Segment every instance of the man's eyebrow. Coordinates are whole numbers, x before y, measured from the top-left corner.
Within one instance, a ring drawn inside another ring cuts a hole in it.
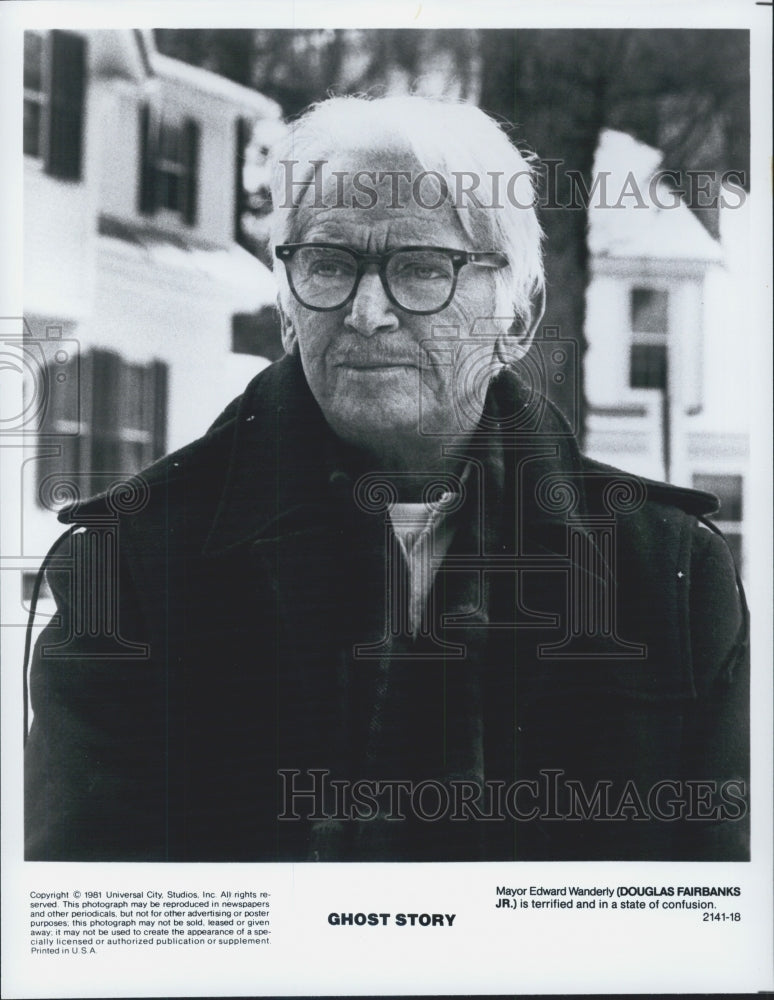
[[[296,242],[306,243],[317,242],[333,242],[337,243],[348,244],[352,242],[351,234],[345,235],[339,231],[325,231],[321,229],[311,229],[304,234],[301,238],[296,239]]]
[[[346,232],[339,226],[332,221],[328,226],[323,222],[305,229],[301,235],[297,232],[293,234],[294,238],[293,242],[335,242],[348,245],[352,243],[353,239],[358,239],[350,232]],[[368,238],[367,231],[364,235],[364,239]]]

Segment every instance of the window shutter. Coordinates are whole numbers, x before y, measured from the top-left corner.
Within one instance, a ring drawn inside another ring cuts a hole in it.
[[[67,180],[77,180],[81,178],[86,61],[86,41],[82,36],[54,29],[51,35],[51,81],[49,138],[46,162],[46,169],[49,174]]]
[[[181,208],[184,221],[191,227],[196,223],[197,212],[199,142],[199,127],[197,122],[191,119],[186,119],[183,128],[183,159],[185,171],[184,176],[182,203]]]
[[[152,415],[152,456],[153,460],[162,456],[167,451],[167,427],[168,365],[160,361],[154,361],[149,367],[149,374],[151,385],[151,394],[153,410]]]
[[[142,104],[139,109],[139,148],[140,154],[139,173],[138,210],[143,214],[152,214],[155,209],[155,170],[154,166],[155,152],[155,136],[153,127],[151,106],[147,104]]]
[[[243,178],[243,169],[245,160],[246,150],[251,137],[250,132],[250,120],[240,116],[236,121],[236,136],[234,174],[235,178],[234,185],[234,241],[241,245],[245,245],[242,230],[242,216],[246,208],[247,202]]]
[[[110,350],[95,348],[92,352],[91,413],[90,422],[91,426],[90,493],[97,493],[101,487],[100,474],[125,471],[121,468],[119,432],[121,415],[117,403],[122,397],[122,363],[120,355]]]
[[[42,445],[37,463],[37,504],[49,510],[57,506],[58,485],[64,483],[73,483],[83,496],[86,492],[78,475],[82,470],[82,457],[80,451],[81,435],[80,428],[87,426],[82,423],[81,403],[82,375],[89,370],[88,360],[80,359],[75,353],[62,362],[56,359],[49,361],[46,368],[46,382],[44,402],[40,415],[38,431]]]

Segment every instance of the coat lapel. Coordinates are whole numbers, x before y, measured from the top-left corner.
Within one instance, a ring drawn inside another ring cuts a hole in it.
[[[236,416],[236,429],[225,487],[203,553],[210,559],[243,550],[257,577],[267,582],[285,638],[287,656],[300,663],[327,645],[343,641],[355,622],[367,637],[383,627],[382,601],[376,600],[384,589],[384,528],[379,519],[362,514],[353,501],[351,483],[330,462],[337,445],[308,387],[297,358],[289,356],[262,372],[245,393]]]

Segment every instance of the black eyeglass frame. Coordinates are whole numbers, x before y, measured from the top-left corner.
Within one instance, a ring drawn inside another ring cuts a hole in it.
[[[287,265],[298,250],[305,249],[330,249],[348,252],[356,259],[357,269],[352,290],[342,302],[334,306],[312,306],[303,301],[294,286],[291,269],[286,267],[288,283],[295,298],[305,308],[318,312],[336,311],[349,304],[354,298],[365,270],[370,265],[376,265],[382,286],[389,301],[397,308],[414,315],[428,315],[439,312],[448,306],[455,294],[460,269],[468,263],[499,270],[509,265],[507,255],[498,251],[468,251],[436,246],[412,245],[397,247],[379,254],[369,254],[344,245],[325,242],[311,242],[276,245],[274,253],[276,257]],[[410,309],[400,304],[391,291],[385,272],[392,257],[404,251],[426,251],[444,254],[450,261],[453,268],[452,284],[449,294],[442,304],[431,309],[422,310]]]

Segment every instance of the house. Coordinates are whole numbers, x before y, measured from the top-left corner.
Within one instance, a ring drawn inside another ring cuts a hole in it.
[[[741,320],[745,313],[746,234],[749,218],[744,191],[736,190],[720,213],[721,241],[712,239],[673,187],[657,175],[661,154],[622,133],[606,130],[600,140],[593,173],[607,184],[607,199],[594,198],[589,207],[590,282],[587,292],[585,387],[588,409],[586,449],[591,456],[641,475],[714,492],[722,500],[717,520],[729,539],[739,566],[744,566],[746,491],[750,416],[744,389],[749,381],[749,354],[739,339]]]
[[[34,365],[27,396],[38,400],[36,434],[28,439],[20,482],[24,511],[20,549],[38,561],[60,530],[53,512],[67,500],[97,492],[203,433],[220,412],[274,353],[277,335],[273,311],[276,289],[271,271],[247,250],[243,217],[247,195],[243,178],[250,146],[252,174],[259,173],[272,138],[282,129],[280,106],[259,93],[156,52],[150,31],[80,29],[24,32],[24,266],[25,352]],[[24,593],[29,594],[34,571],[24,571]]]

